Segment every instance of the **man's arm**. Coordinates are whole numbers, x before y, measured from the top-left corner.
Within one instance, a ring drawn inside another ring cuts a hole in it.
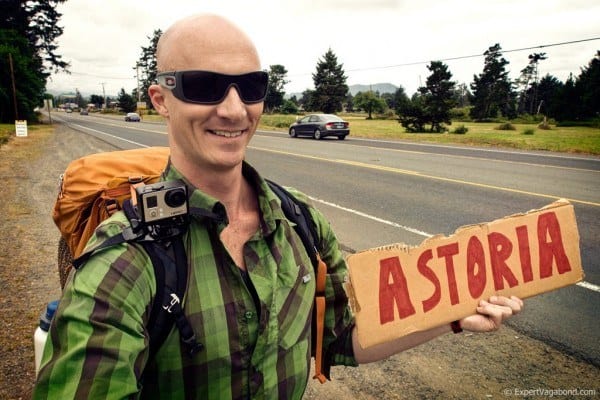
[[[509,298],[501,296],[492,296],[488,301],[480,300],[479,305],[476,309],[477,313],[460,320],[461,327],[466,330],[474,332],[488,332],[497,330],[501,326],[502,322],[511,316],[520,312],[523,306],[523,300],[513,296]],[[389,342],[377,345],[364,349],[360,346],[358,339],[357,328],[355,327],[352,333],[353,349],[356,360],[359,364],[373,362],[381,360],[431,340],[441,335],[452,331],[450,325],[443,325],[421,332],[408,335]]]

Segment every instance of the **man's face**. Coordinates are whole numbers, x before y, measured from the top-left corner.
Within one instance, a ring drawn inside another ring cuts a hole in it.
[[[175,166],[187,172],[191,169],[207,171],[227,170],[240,165],[245,156],[245,150],[257,127],[263,110],[263,103],[246,104],[242,101],[236,88],[232,86],[228,89],[222,102],[212,105],[188,103],[176,98],[170,90],[161,87],[167,112],[167,118],[171,151],[171,159]],[[177,51],[170,52],[175,61],[171,63],[174,70],[204,70],[229,74],[241,74],[260,70],[258,58],[252,48],[248,48],[242,43],[235,42],[221,45],[213,43],[201,46],[194,46],[192,41],[176,44]]]

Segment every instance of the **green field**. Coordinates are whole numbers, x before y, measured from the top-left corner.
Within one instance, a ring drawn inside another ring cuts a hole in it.
[[[374,119],[369,121],[363,116],[340,114],[343,118],[350,122],[351,136],[369,138],[396,139],[443,144],[455,144],[490,147],[502,147],[529,150],[544,150],[573,153],[600,155],[600,129],[587,127],[558,127],[551,125],[549,131],[538,128],[536,124],[513,124],[516,130],[498,130],[500,123],[455,122],[449,127],[451,133],[459,126],[464,125],[469,131],[464,134],[447,133],[439,134],[417,133],[406,133],[403,127],[395,120]],[[264,114],[259,129],[287,132],[289,125],[296,120],[296,116],[273,114]],[[0,124],[0,146],[11,138],[15,136],[13,124]],[[143,115],[144,120],[161,120],[161,116],[153,115]],[[34,131],[41,126],[31,125],[27,128]]]
[[[397,120],[368,120],[363,116],[353,116],[340,114],[340,116],[350,122],[351,136],[371,138],[396,139],[443,144],[455,144],[492,147],[503,147],[530,150],[547,150],[551,151],[600,155],[600,129],[585,127],[558,127],[551,125],[549,131],[538,128],[536,124],[513,124],[516,130],[498,130],[500,123],[456,122],[449,126],[451,133],[459,126],[464,125],[468,130],[466,134],[445,133],[441,134],[417,133],[407,133]],[[260,128],[287,132],[287,128],[296,118],[295,116],[273,115],[264,114],[262,118]]]

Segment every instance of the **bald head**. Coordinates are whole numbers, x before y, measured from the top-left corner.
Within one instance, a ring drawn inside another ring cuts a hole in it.
[[[159,72],[175,70],[197,69],[214,71],[231,74],[238,74],[260,69],[260,62],[257,50],[251,40],[241,29],[225,18],[216,15],[203,14],[191,16],[178,21],[164,32],[157,45],[157,68]]]

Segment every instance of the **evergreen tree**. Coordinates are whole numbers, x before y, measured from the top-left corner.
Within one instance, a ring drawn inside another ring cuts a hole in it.
[[[585,119],[600,118],[600,49],[589,63],[588,66],[583,68],[578,78],[575,86],[577,91],[580,95],[580,118]]]
[[[400,103],[396,110],[399,117],[399,122],[406,128],[408,132],[425,132],[425,125],[430,125],[429,131],[434,132],[442,132],[445,130],[444,123],[451,124],[450,111],[455,103],[454,98],[455,82],[450,81],[452,75],[445,64],[440,61],[433,61],[426,67],[432,72],[426,81],[426,86],[420,88],[411,101],[405,101]]]
[[[556,110],[555,113],[554,118],[559,121],[574,121],[578,119],[579,106],[578,105],[580,97],[575,86],[575,79],[571,73],[570,76],[562,87],[557,97],[556,95],[554,106]]]
[[[136,110],[136,99],[131,95],[125,92],[124,88],[122,88],[117,97],[118,106],[124,113],[133,112]]]
[[[443,123],[451,124],[450,111],[455,106],[454,96],[455,82],[450,81],[452,75],[448,69],[447,65],[440,61],[432,61],[427,67],[431,74],[427,78],[425,87],[418,88],[423,98],[423,103],[425,108],[425,112],[428,117],[432,132],[443,132],[445,129]]]
[[[284,86],[289,82],[285,78],[288,72],[283,65],[275,64],[277,65],[271,65],[268,72],[269,78],[267,96],[265,99],[265,110],[269,113],[281,107],[284,101],[284,94],[285,96]]]
[[[403,110],[406,106],[406,105],[410,103],[410,99],[407,95],[403,86],[399,86],[394,94],[393,99],[393,108],[390,104],[390,108],[392,108],[396,111],[397,115],[401,115]]]
[[[564,85],[562,82],[555,77],[548,74],[542,78],[537,86],[537,94],[539,101],[536,113],[538,112],[548,117],[555,118],[560,111],[561,103],[560,97],[562,93]]]
[[[134,68],[137,69],[136,73],[139,73],[140,85],[140,97],[142,102],[145,102],[148,107],[153,108],[153,106],[148,94],[148,88],[156,81],[157,69],[156,51],[158,42],[163,32],[159,29],[154,31],[152,37],[146,37],[150,40],[149,47],[141,47],[141,55]]]
[[[42,103],[47,78],[52,70],[65,70],[68,66],[56,52],[57,48],[55,42],[64,30],[56,24],[62,15],[55,10],[57,5],[65,0],[44,1],[24,0],[5,0],[0,2],[0,71],[4,72],[0,76],[0,122],[12,122],[15,118],[31,120],[35,119],[34,109]],[[13,94],[11,70],[11,59],[15,85],[15,91]],[[18,113],[15,117],[15,107]]]
[[[502,57],[500,44],[496,44],[488,49],[484,54],[485,55],[484,70],[479,76],[474,76],[474,82],[470,85],[473,92],[471,103],[473,107],[470,112],[471,116],[477,120],[483,120],[497,117],[499,113],[504,117],[513,118],[516,116],[515,103],[515,95],[505,67],[510,63]]]
[[[536,111],[539,107],[538,94],[538,69],[539,61],[547,59],[545,53],[533,53],[528,56],[529,60],[529,64],[521,71],[521,74],[516,83],[522,86],[518,104],[518,112],[521,113],[526,112],[532,115],[536,113]]]
[[[342,64],[338,64],[337,58],[330,48],[321,60],[317,64],[316,73],[312,74],[315,90],[311,98],[311,108],[314,110],[320,110],[326,113],[334,113],[342,110],[342,104],[348,91],[348,87],[346,84],[347,77],[345,76]]]

